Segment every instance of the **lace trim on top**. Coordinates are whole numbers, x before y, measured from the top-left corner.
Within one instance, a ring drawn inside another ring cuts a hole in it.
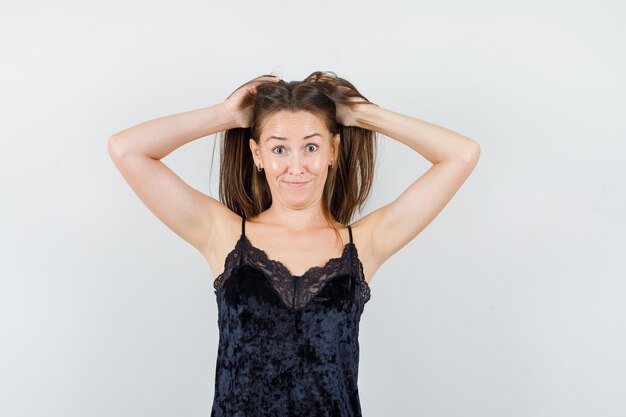
[[[370,288],[363,275],[363,267],[358,255],[356,247],[352,242],[346,244],[340,257],[329,259],[324,265],[311,267],[303,275],[294,276],[282,262],[270,259],[266,252],[252,245],[246,236],[242,234],[235,247],[225,258],[224,272],[214,280],[215,293],[223,287],[224,283],[231,275],[233,270],[242,265],[250,265],[262,272],[269,280],[273,289],[287,308],[300,310],[305,307],[311,299],[321,291],[329,280],[340,275],[349,275],[356,270],[359,278],[361,305],[370,300]]]
[[[355,256],[351,257],[352,261],[352,270],[357,271],[359,279],[359,284],[361,284],[360,290],[360,294],[361,302],[363,305],[370,300],[371,296],[371,291],[369,285],[365,279],[364,275],[362,262],[358,256],[358,252],[355,245],[351,244],[354,248],[354,255]]]

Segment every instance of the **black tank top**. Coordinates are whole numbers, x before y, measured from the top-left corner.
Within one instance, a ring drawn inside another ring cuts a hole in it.
[[[349,224],[350,242],[345,245],[341,257],[329,259],[324,265],[311,267],[302,276],[295,276],[279,261],[269,259],[264,251],[253,246],[245,235],[245,218],[242,218],[242,234],[235,247],[226,257],[224,271],[213,281],[218,308],[219,346],[216,365],[215,388],[211,417],[361,417],[361,411],[358,388],[359,344],[358,340],[360,319],[365,304],[370,298],[370,288],[364,278],[362,265],[352,238],[352,232]]]

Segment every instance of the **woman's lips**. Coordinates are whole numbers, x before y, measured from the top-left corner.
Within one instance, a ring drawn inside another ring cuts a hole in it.
[[[289,182],[285,181],[285,183],[291,187],[296,188],[300,188],[307,184],[310,181],[302,182]]]

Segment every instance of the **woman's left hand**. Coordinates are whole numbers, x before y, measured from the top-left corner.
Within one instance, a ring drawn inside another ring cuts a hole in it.
[[[344,126],[357,126],[359,116],[368,111],[371,107],[376,105],[375,104],[368,102],[363,103],[363,99],[356,97],[352,97],[351,100],[355,104],[344,104],[336,103],[336,119],[338,123]]]

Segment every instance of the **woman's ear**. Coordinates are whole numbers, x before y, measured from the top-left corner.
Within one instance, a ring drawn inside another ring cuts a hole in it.
[[[338,133],[333,136],[332,143],[333,154],[332,152],[333,161],[336,161],[337,157],[339,154],[340,138],[340,134]]]
[[[255,164],[258,164],[260,161],[260,157],[259,153],[260,153],[259,147],[254,138],[250,138],[249,140],[249,144],[251,152],[252,153]]]

